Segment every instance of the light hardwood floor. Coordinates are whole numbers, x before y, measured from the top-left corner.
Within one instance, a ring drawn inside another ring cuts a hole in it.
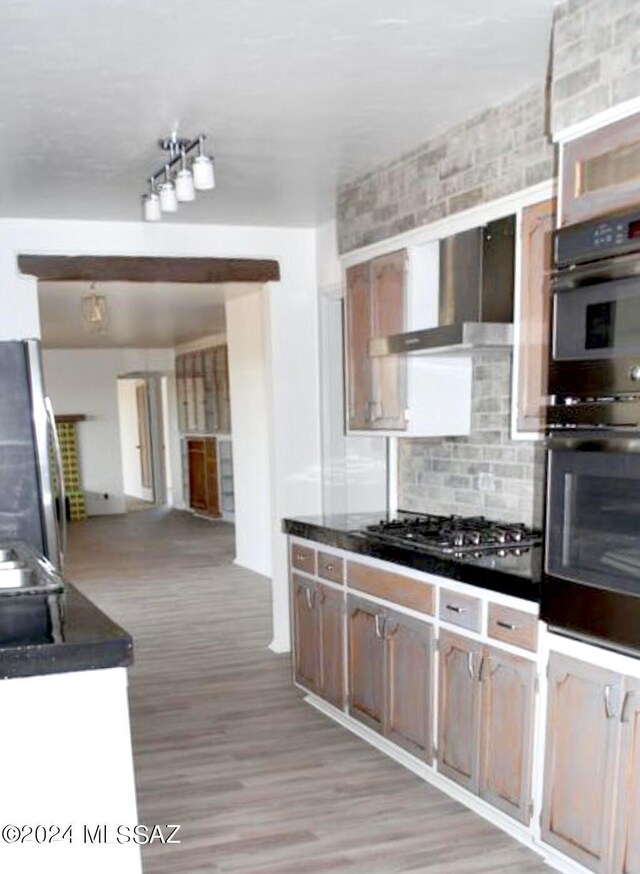
[[[68,578],[134,635],[137,660],[130,673],[130,698],[140,822],[182,824],[180,846],[155,845],[144,852],[145,874],[204,874],[210,872],[241,872],[245,874],[313,874],[319,872],[358,874],[540,874],[550,871],[533,853],[309,707],[291,684],[289,656],[275,656],[267,648],[270,638],[270,594],[267,580],[233,565],[233,529],[224,523],[212,523],[183,513],[154,510],[116,517],[104,517],[71,526]]]

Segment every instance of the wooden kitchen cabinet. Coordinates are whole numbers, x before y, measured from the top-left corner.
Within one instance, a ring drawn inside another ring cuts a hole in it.
[[[433,630],[430,624],[390,611],[386,611],[383,633],[385,644],[385,698],[383,728],[385,736],[424,760],[431,762],[433,749],[431,725],[433,718],[432,699],[433,679]]]
[[[622,678],[617,674],[594,665],[551,652],[548,673],[548,706],[546,752],[541,833],[544,841],[593,871],[604,872],[609,870],[610,846],[615,777],[615,759],[619,728],[620,701]]]
[[[313,692],[318,692],[320,684],[320,632],[315,584],[294,573],[292,580],[293,621],[294,629],[294,671],[296,682]]]
[[[638,185],[640,181],[640,115],[635,114],[562,144],[561,151],[562,226],[636,207],[638,199]]]
[[[429,624],[350,596],[349,602],[349,710],[352,715],[419,757],[430,762],[432,758],[431,726],[433,713],[432,708],[433,630]]]
[[[187,455],[189,486],[189,504],[192,509],[216,517],[220,517],[220,508],[217,453],[217,444],[215,438],[188,438],[187,443]]]
[[[473,792],[477,792],[478,784],[480,709],[480,688],[477,676],[481,658],[481,644],[469,638],[443,632],[440,636],[439,708],[438,768],[441,773]]]
[[[556,224],[556,201],[552,199],[525,208],[522,213],[521,236],[522,245],[520,307],[518,330],[519,343],[518,350],[517,429],[521,432],[542,432],[545,426],[548,389],[548,372],[551,336],[551,305],[550,274],[553,264],[553,234]]]
[[[484,647],[479,676],[482,696],[480,727],[479,794],[490,803],[524,823],[528,823],[530,818],[536,665],[531,661],[511,655],[497,649]]]
[[[348,430],[393,430],[406,431],[407,390],[405,361],[403,356],[373,358],[369,354],[369,341],[375,338],[400,333],[404,331],[407,266],[407,251],[401,250],[349,267],[346,272],[346,385]]]
[[[341,593],[294,573],[292,578],[293,635],[294,645],[294,673],[296,682],[341,709],[344,705],[345,692],[344,673],[344,601]]]
[[[440,685],[438,767],[441,772],[500,809],[524,823],[528,823],[530,818],[534,713],[536,668],[534,663],[462,636],[442,631],[440,639]]]
[[[351,715],[378,731],[382,731],[383,723],[384,693],[384,641],[382,634],[383,611],[374,604],[349,596],[348,603],[349,696],[349,711]]]
[[[618,782],[616,817],[614,836],[614,849],[612,869],[613,874],[640,874],[640,680],[626,678],[625,691],[620,717],[621,729],[620,771]]]

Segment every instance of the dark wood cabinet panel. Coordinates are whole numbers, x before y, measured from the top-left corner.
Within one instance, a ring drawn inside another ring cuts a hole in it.
[[[294,668],[295,678],[297,682],[311,691],[318,692],[320,684],[320,638],[319,615],[317,608],[317,595],[314,584],[294,574],[292,580],[293,623],[294,637]]]
[[[517,414],[518,431],[539,433],[545,426],[548,389],[548,370],[551,336],[551,307],[550,274],[553,263],[553,234],[556,224],[556,200],[549,200],[524,208],[522,215],[521,289],[519,323],[519,360]]]
[[[433,629],[429,624],[387,610],[384,625],[384,636],[386,645],[385,664],[385,704],[384,733],[393,741],[428,762],[432,760],[433,746],[431,729],[433,717],[432,693],[433,647]]]
[[[189,502],[191,508],[215,517],[220,516],[220,509],[217,455],[217,444],[215,438],[188,438],[187,443],[187,451],[189,486]]]
[[[635,207],[638,201],[638,187],[640,183],[640,115],[635,114],[568,142],[562,147],[562,225],[568,225],[613,212]]]
[[[439,707],[438,769],[444,774],[473,792],[478,792],[478,746],[480,711],[480,686],[477,676],[481,655],[481,645],[470,639],[444,632],[440,636]]]
[[[372,358],[369,354],[369,341],[374,338],[399,333],[404,330],[407,262],[406,249],[349,267],[346,272],[345,342],[346,346],[346,384],[348,425],[351,430],[407,430],[406,413],[407,395],[405,362],[403,356]]]
[[[351,715],[377,730],[381,731],[383,724],[384,690],[384,640],[382,634],[383,612],[374,605],[349,597],[348,602],[349,668],[349,710]]]
[[[535,688],[536,669],[532,662],[492,648],[484,648],[479,677],[482,685],[482,700],[479,781],[479,793],[485,800],[524,823],[528,823],[530,816]]]
[[[549,664],[548,707],[542,824],[542,839],[591,870],[604,873],[608,871],[611,846],[612,803],[614,792],[616,747],[619,729],[620,676],[596,666],[552,652]]]
[[[342,593],[321,584],[317,584],[318,607],[320,612],[320,637],[321,657],[319,694],[336,707],[342,709],[345,701],[344,644],[344,599]]]

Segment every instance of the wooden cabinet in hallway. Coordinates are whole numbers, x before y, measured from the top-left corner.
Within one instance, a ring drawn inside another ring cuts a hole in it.
[[[217,443],[215,438],[189,438],[187,442],[190,507],[195,510],[216,517],[220,516],[220,507],[217,454]]]

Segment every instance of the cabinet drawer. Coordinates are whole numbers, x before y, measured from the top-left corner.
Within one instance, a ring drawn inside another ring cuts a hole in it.
[[[537,651],[538,616],[496,604],[490,604],[488,618],[488,636],[501,641],[533,651]]]
[[[421,582],[387,571],[347,561],[347,580],[350,587],[390,601],[402,606],[430,615],[434,613],[434,587],[430,584]]]
[[[343,583],[344,575],[344,559],[324,552],[318,552],[317,558],[318,566],[318,576],[325,579],[341,584]]]
[[[316,553],[314,549],[298,544],[291,545],[291,563],[293,567],[311,574],[316,574]]]
[[[439,619],[475,632],[480,632],[481,620],[481,600],[442,588],[440,598]]]

